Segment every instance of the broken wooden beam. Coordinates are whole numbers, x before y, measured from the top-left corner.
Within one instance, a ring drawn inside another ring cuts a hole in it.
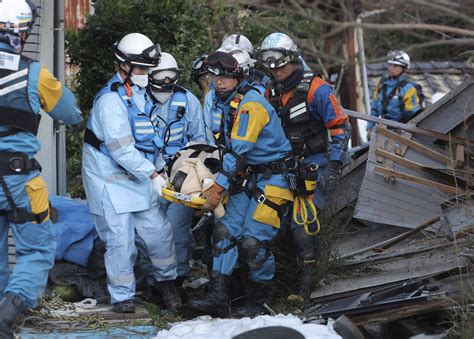
[[[451,166],[452,167],[456,164],[455,160],[448,157],[422,144],[410,139],[405,138],[399,134],[384,128],[377,128],[377,134],[381,134],[394,140],[406,145],[411,148],[427,156]]]
[[[410,175],[400,172],[393,170],[391,170],[377,166],[374,167],[374,172],[398,178],[418,184],[426,186],[432,188],[440,190],[449,194],[458,195],[463,195],[472,194],[472,192],[464,190],[458,187],[454,187],[449,185],[443,184],[430,180]]]
[[[469,146],[474,146],[474,140],[467,139],[454,136],[450,134],[445,134],[430,130],[420,128],[413,124],[406,124],[394,121],[376,117],[367,114],[354,111],[346,109],[344,109],[345,113],[350,117],[378,123],[382,123],[390,127],[398,128],[406,131],[431,137],[443,140],[443,141],[455,143],[464,145]]]

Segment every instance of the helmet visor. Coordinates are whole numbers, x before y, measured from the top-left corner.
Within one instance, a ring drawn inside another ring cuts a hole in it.
[[[228,53],[217,51],[208,56],[206,59],[206,63],[209,74],[210,73],[217,76],[239,76],[239,64],[237,60],[233,56]]]
[[[161,57],[161,52],[160,45],[156,44],[149,47],[144,50],[139,54],[127,54],[124,62],[127,62],[134,66],[147,67],[154,67],[158,65]]]
[[[207,56],[202,56],[193,61],[192,66],[192,70],[194,71],[198,71],[205,68],[205,64],[204,63]]]
[[[173,88],[177,83],[179,79],[181,74],[180,70],[174,69],[166,69],[164,70],[158,70],[153,72],[150,77],[150,82],[151,86],[157,89],[162,90],[169,90]]]
[[[268,50],[263,50],[259,53],[258,60],[265,68],[273,69],[281,67],[285,65],[291,61],[291,57],[285,50],[273,49],[266,49]]]

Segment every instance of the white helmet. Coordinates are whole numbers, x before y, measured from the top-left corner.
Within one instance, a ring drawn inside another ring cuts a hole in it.
[[[138,33],[131,33],[124,36],[119,42],[114,44],[115,56],[118,62],[128,64],[132,66],[147,67],[152,67],[157,66],[160,60],[161,52],[159,44],[154,44],[149,38],[142,34]]]
[[[0,31],[4,31],[13,33],[18,34],[21,32],[28,32],[32,27],[35,19],[36,11],[36,7],[31,2],[23,0],[0,0]]]
[[[388,57],[387,63],[397,65],[404,67],[402,68],[410,68],[411,61],[409,56],[406,52],[402,51],[396,51],[389,51],[387,55]]]
[[[249,39],[243,35],[239,34],[233,34],[228,36],[222,41],[221,48],[224,47],[232,46],[234,49],[238,49],[246,51],[250,56],[253,56],[254,51],[253,46]]]
[[[290,62],[298,61],[299,53],[297,46],[289,36],[283,33],[272,33],[263,40],[257,55],[257,60],[266,68],[270,68],[272,69],[281,67]]]
[[[178,67],[177,63],[175,59],[171,54],[162,51],[160,63],[155,67],[151,69],[150,79],[150,85],[153,90],[160,91],[172,91],[179,80],[181,72]]]
[[[249,75],[251,70],[254,66],[255,64],[255,60],[251,58],[248,52],[244,50],[238,48],[234,45],[228,45],[224,47],[221,46],[217,51],[227,53],[231,55],[236,59],[239,64],[241,70],[245,76]]]

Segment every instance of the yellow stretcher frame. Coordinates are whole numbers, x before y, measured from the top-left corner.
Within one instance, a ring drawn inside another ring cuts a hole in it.
[[[162,188],[162,197],[168,201],[180,204],[196,209],[201,209],[204,204],[207,200],[205,198],[197,197],[190,195],[177,192],[169,188]]]

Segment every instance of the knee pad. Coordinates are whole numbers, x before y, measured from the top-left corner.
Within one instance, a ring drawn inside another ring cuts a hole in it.
[[[271,251],[267,248],[267,244],[263,243],[252,237],[244,237],[240,243],[240,252],[242,256],[246,261],[248,265],[250,270],[255,270],[260,269],[270,256],[272,255]],[[261,248],[265,250],[265,254],[263,258],[257,258],[257,257]]]
[[[228,237],[229,233],[226,226],[223,223],[219,222],[214,225],[212,236],[212,241],[214,245],[215,245],[221,241]]]
[[[256,258],[260,249],[262,245],[258,240],[252,237],[245,237],[241,240],[240,245],[241,256],[247,260],[252,260]]]
[[[310,260],[316,260],[316,254],[317,238],[313,236],[309,236],[305,231],[303,227],[298,227],[293,230],[293,239],[297,248],[298,256],[301,259],[305,261]]]
[[[219,223],[215,224],[212,235],[213,249],[213,254],[214,256],[218,256],[224,253],[226,253],[233,248],[237,246],[237,242],[236,238],[230,235],[225,225],[219,222]],[[224,247],[217,246],[217,244],[223,240],[225,239],[229,239],[230,240],[230,244]]]

